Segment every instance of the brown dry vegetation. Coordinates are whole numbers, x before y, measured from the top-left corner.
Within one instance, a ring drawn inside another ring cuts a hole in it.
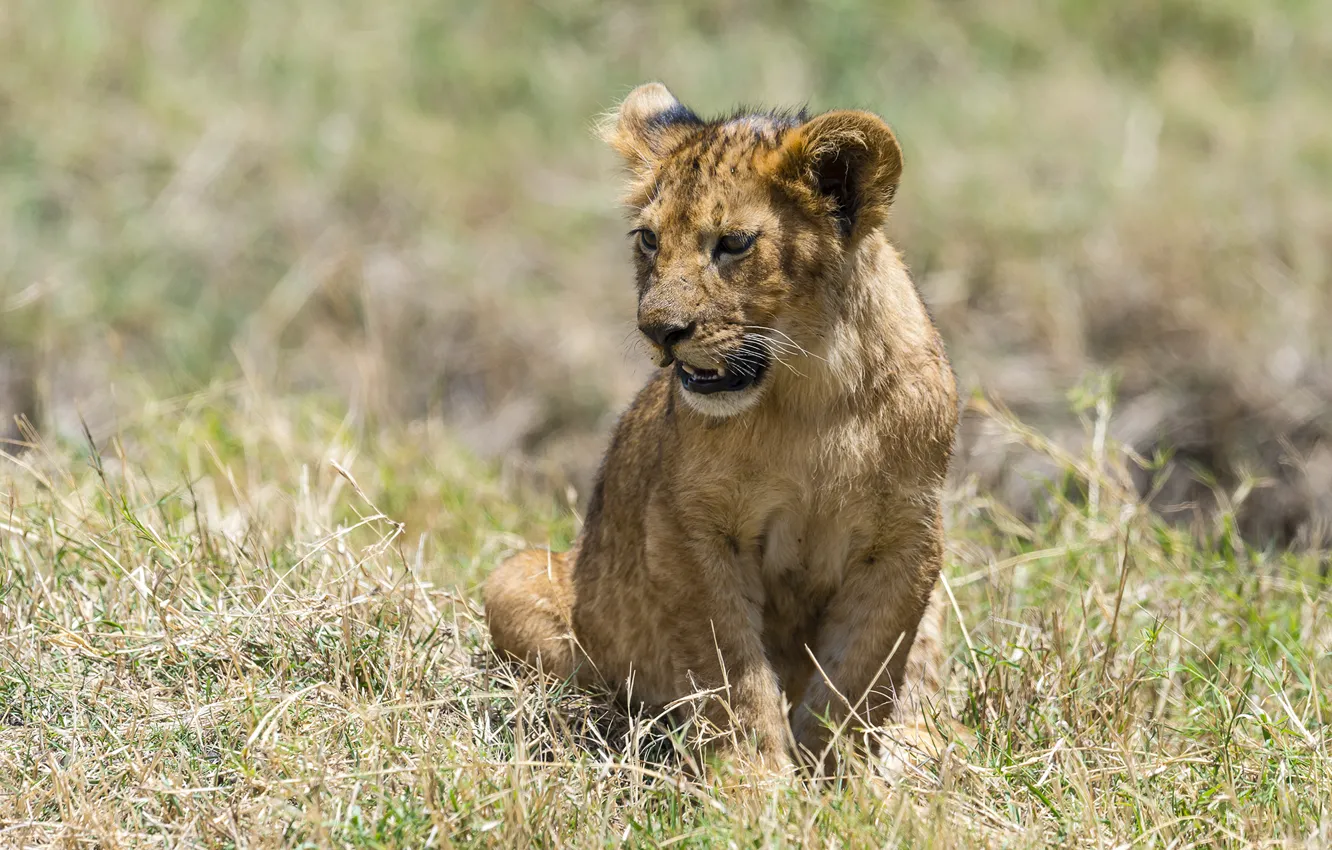
[[[563,546],[574,528],[567,514],[515,501],[444,435],[424,429],[362,429],[316,406],[236,391],[150,407],[104,451],[39,445],[18,459],[0,510],[0,846],[90,847],[749,846],[1181,846],[1325,846],[1331,839],[1332,760],[1327,739],[1332,650],[1327,583],[1314,560],[1250,551],[1233,532],[1208,546],[1162,524],[1135,497],[1114,444],[1091,456],[1066,456],[1004,418],[994,420],[1091,491],[1089,503],[1050,497],[1045,520],[1026,525],[983,496],[959,491],[950,501],[949,587],[957,603],[945,634],[952,659],[948,690],[928,711],[952,740],[946,751],[905,751],[908,767],[894,771],[850,761],[831,784],[692,771],[669,726],[617,712],[597,697],[514,677],[492,660],[471,592],[480,576],[522,536]]]

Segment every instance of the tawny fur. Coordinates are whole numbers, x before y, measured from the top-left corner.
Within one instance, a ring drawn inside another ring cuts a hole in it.
[[[818,754],[827,738],[823,717],[875,725],[888,718],[909,675],[929,678],[938,652],[938,623],[925,617],[940,570],[944,544],[940,499],[957,425],[956,388],[943,346],[899,256],[881,231],[901,172],[901,152],[886,124],[867,112],[834,112],[813,118],[766,113],[702,122],[657,83],[632,92],[603,133],[630,167],[628,200],[634,224],[656,235],[653,249],[637,248],[640,325],[666,321],[695,327],[691,337],[657,355],[699,368],[718,368],[749,334],[761,334],[774,360],[757,388],[701,398],[687,392],[669,364],[651,379],[618,424],[591,499],[580,540],[568,556],[529,550],[501,564],[485,586],[487,615],[497,651],[585,683],[632,689],[634,699],[661,705],[714,688],[703,712],[723,728],[734,722],[766,758],[784,764],[791,734],[802,751]],[[743,256],[718,253],[718,237],[737,232],[758,235]]]

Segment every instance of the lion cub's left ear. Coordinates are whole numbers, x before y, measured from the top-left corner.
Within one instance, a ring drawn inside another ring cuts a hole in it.
[[[662,83],[654,82],[637,86],[599,126],[599,134],[623,159],[631,171],[640,176],[645,176],[693,131],[704,123],[693,111],[684,106]]]
[[[779,152],[778,170],[780,175],[812,195],[810,199],[834,218],[845,236],[857,238],[880,226],[886,217],[900,179],[902,168],[901,150],[892,131],[878,116],[865,111],[834,111],[816,117],[788,133]]]

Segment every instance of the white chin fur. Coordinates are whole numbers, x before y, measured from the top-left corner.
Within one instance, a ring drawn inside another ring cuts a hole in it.
[[[706,395],[692,392],[684,389],[677,379],[676,384],[680,394],[687,405],[699,413],[716,418],[725,418],[737,415],[751,408],[757,403],[763,392],[764,386],[763,382],[739,391],[715,393]]]

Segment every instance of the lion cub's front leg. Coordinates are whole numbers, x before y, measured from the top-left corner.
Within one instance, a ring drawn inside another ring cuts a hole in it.
[[[916,538],[891,540],[861,563],[849,565],[847,579],[829,604],[813,650],[819,665],[792,717],[793,735],[805,758],[824,760],[830,731],[827,724],[853,731],[880,726],[901,706],[908,687],[932,684],[908,681],[908,673],[931,679],[938,660],[921,658],[914,664],[907,664],[942,564],[942,533],[937,521],[927,523]],[[929,623],[925,630],[927,638],[920,649],[927,653],[938,653],[937,623]]]
[[[689,535],[664,511],[649,511],[647,557],[654,590],[660,593],[661,624],[670,643],[676,693],[681,700],[695,694],[697,710],[714,726],[732,735],[721,747],[725,751],[737,745],[742,752],[749,738],[768,767],[788,766],[786,718],[778,679],[766,655],[761,634],[762,613],[756,601],[762,599],[755,569],[724,539]]]

